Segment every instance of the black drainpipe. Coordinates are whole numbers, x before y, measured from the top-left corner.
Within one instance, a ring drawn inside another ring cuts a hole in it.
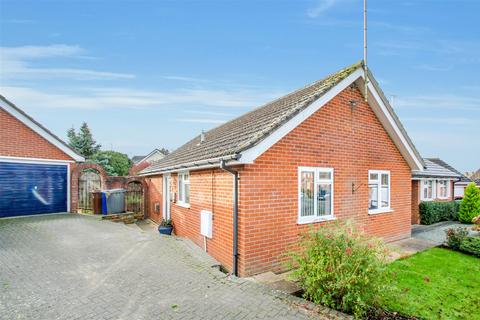
[[[234,176],[234,194],[233,215],[233,275],[238,276],[238,179],[238,171],[232,169],[226,166],[224,160],[220,160],[220,167],[221,169],[230,173]]]

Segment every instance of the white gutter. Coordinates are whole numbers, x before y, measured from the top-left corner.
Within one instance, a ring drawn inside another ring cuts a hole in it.
[[[221,157],[214,158],[193,162],[167,167],[162,169],[144,173],[137,174],[140,176],[149,176],[176,172],[189,170],[189,171],[193,170],[197,170],[213,168],[218,168],[220,161],[227,161],[236,160],[239,158],[239,154],[232,154],[232,155]],[[240,164],[235,161],[232,165]]]

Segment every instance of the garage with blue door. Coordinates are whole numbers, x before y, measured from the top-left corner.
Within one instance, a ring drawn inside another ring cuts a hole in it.
[[[16,162],[0,161],[0,217],[5,217],[40,214],[66,212],[68,211],[68,200],[69,168],[68,164],[21,162]]]

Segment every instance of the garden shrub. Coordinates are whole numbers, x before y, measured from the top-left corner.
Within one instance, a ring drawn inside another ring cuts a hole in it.
[[[461,202],[460,207],[459,218],[460,222],[465,223],[472,223],[472,219],[480,214],[480,192],[474,183],[471,183],[465,188],[464,197]]]
[[[444,232],[446,232],[446,242],[449,247],[455,250],[459,250],[461,244],[464,239],[468,236],[468,232],[467,228],[459,227],[457,228],[450,228]]]
[[[358,231],[351,223],[338,223],[329,226],[321,227],[316,231],[312,230],[302,236],[298,249],[289,253],[291,258],[290,267],[293,267],[292,279],[298,281],[304,292],[304,297],[316,303],[360,317],[372,306],[376,306],[379,294],[386,286],[386,279],[384,268],[387,251],[379,240],[366,237],[363,232]]]
[[[458,220],[459,203],[455,201],[450,201],[448,202],[421,202],[419,206],[420,220],[421,224],[428,225],[442,221],[454,220]]]
[[[460,250],[466,253],[467,253],[471,254],[480,258],[480,237],[468,237],[464,239],[463,240],[460,245]]]

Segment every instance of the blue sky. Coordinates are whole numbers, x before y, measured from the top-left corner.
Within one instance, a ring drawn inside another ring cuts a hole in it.
[[[362,1],[357,0],[195,1],[50,1],[0,0],[0,92],[61,137],[69,127],[79,127],[82,121],[88,122],[96,138],[104,147],[133,155],[147,153],[156,147],[176,148],[204,129],[208,129],[281,95],[305,85],[362,58]],[[480,81],[478,75],[480,68],[480,1],[472,0],[369,0],[369,65],[388,97],[394,96],[394,107],[422,156],[439,156],[462,171],[480,168]]]

